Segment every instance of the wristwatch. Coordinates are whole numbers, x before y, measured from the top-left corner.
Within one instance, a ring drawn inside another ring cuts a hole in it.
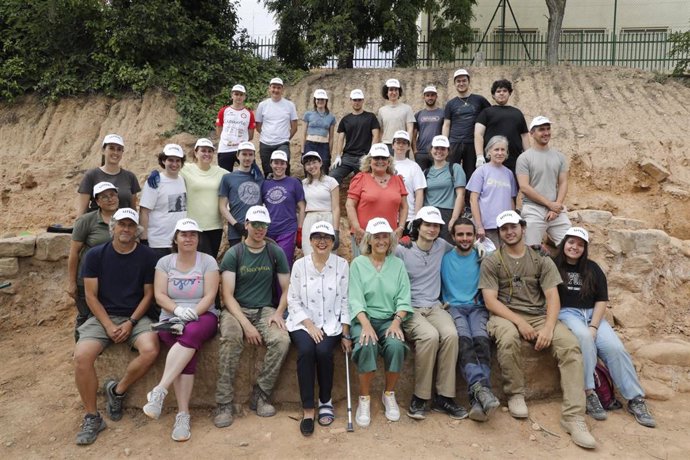
[[[128,321],[132,323],[133,326],[136,326],[138,323],[140,321],[132,317],[130,317],[129,316]]]

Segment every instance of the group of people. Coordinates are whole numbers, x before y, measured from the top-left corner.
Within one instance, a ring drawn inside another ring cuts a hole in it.
[[[387,80],[381,93],[387,102],[375,115],[363,110],[363,93],[358,88],[349,93],[353,110],[336,125],[325,90],[314,91],[314,109],[304,115],[304,180],[291,177],[289,141],[297,131],[295,106],[283,96],[283,80],[274,77],[269,84],[269,97],[253,112],[244,106],[246,92],[242,84],[232,87],[232,103],[218,114],[218,165],[212,140],[200,138],[187,159],[181,146],[169,143],[157,157],[161,172],[153,171],[140,189],[136,176],[120,167],[125,145],[121,135],[109,134],[103,140],[103,166],[87,171],[81,184],[68,264],[69,290],[77,305],[75,378],[86,412],[76,444],[91,444],[106,425],[96,406],[97,378],[93,362],[108,344],[126,342],[139,352],[120,379],[105,381],[106,413],[111,420],[120,420],[126,390],[154,364],[162,341],[169,349],[162,378],[148,394],[144,414],[158,419],[171,384],[175,391],[178,409],[171,437],[178,442],[191,438],[189,406],[199,349],[220,330],[219,360],[214,423],[219,429],[233,424],[234,380],[245,343],[268,348],[248,405],[261,417],[276,415],[271,397],[291,343],[297,348],[297,374],[303,411],[300,430],[305,437],[336,419],[332,398],[335,347],[351,355],[358,369],[359,389],[355,421],[362,428],[371,424],[371,386],[381,355],[385,374],[381,399],[386,419],[397,422],[402,414],[394,392],[411,343],[414,347],[414,393],[405,414],[414,419],[424,419],[431,408],[457,419],[488,420],[500,404],[490,385],[491,341],[495,339],[510,415],[527,418],[521,342],[532,342],[536,350],[549,349],[559,362],[563,399],[561,424],[578,446],[596,447],[584,419],[585,412],[601,421],[607,415],[595,393],[593,375],[599,355],[639,424],[655,426],[629,355],[604,316],[608,298],[605,274],[588,256],[589,235],[585,229],[570,226],[565,206],[568,166],[564,155],[549,146],[552,122],[539,115],[527,126],[520,110],[507,105],[513,86],[505,79],[493,83],[491,90],[496,106],[469,91],[470,74],[462,68],[453,75],[458,95],[439,110],[434,86],[424,88],[425,108],[416,114],[400,100],[404,90],[397,79]],[[340,184],[352,172],[345,205],[351,233],[352,263],[334,253],[340,243]],[[458,372],[468,384],[469,412],[455,401]],[[546,234],[558,248],[554,261],[535,250]],[[260,169],[255,160],[254,130],[259,132]],[[225,226],[229,248],[217,263]],[[515,212],[518,189],[522,195],[521,213]],[[297,247],[305,256],[294,261]]]

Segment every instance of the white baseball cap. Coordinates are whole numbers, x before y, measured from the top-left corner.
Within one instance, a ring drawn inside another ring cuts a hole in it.
[[[496,221],[497,228],[501,228],[504,224],[523,224],[526,222],[516,212],[512,210],[508,210],[501,213],[497,216]]]
[[[390,157],[390,153],[387,145],[383,143],[376,143],[371,146],[369,153],[370,157]]]
[[[364,99],[364,94],[361,89],[355,89],[351,91],[350,95],[350,99]]]
[[[201,232],[200,228],[195,220],[188,218],[184,218],[179,220],[178,220],[175,226],[175,231],[192,231]]]
[[[177,144],[166,144],[164,147],[163,151],[164,155],[169,156],[181,158],[184,158],[184,154],[183,150],[181,146]]]
[[[109,134],[104,137],[102,144],[104,146],[107,144],[116,144],[121,146],[124,147],[124,143],[123,139],[120,135],[116,134]]]
[[[275,77],[270,80],[269,85],[278,85],[283,86],[284,84],[282,79],[278,77]]]
[[[400,82],[396,79],[391,78],[386,81],[385,86],[389,88],[399,88],[401,87]]]
[[[437,224],[444,225],[445,223],[442,218],[440,211],[436,207],[430,206],[424,206],[419,210],[415,216],[415,219],[420,219],[428,223],[433,223]]]
[[[589,243],[589,236],[588,231],[581,227],[572,227],[566,231],[565,236],[565,237],[569,236],[573,236],[578,237],[585,241],[587,243]]]
[[[253,143],[248,141],[242,141],[244,142],[240,142],[238,146],[238,151],[245,150],[249,150],[256,151],[256,149]]]
[[[328,96],[326,91],[322,89],[318,89],[314,91],[313,97],[316,99],[328,99]]]
[[[460,76],[466,76],[470,79],[470,75],[468,71],[462,68],[455,71],[453,76],[453,80]]]
[[[245,93],[246,95],[246,90],[244,86],[240,84],[237,84],[233,86],[231,92],[238,92]]]
[[[450,145],[447,137],[443,135],[436,135],[432,140],[432,147],[442,147],[449,148]]]
[[[201,138],[196,141],[194,149],[195,150],[199,147],[207,147],[211,148],[215,150],[214,146],[212,141],[206,138]]]
[[[392,233],[393,229],[385,218],[377,217],[371,219],[367,224],[365,232],[372,234],[383,233]]]
[[[317,221],[311,228],[310,233],[310,237],[317,233],[321,233],[330,235],[335,237],[335,231],[333,226],[329,222],[325,221]]]
[[[130,208],[121,208],[116,211],[112,217],[116,221],[127,219],[133,220],[135,224],[139,225],[139,215],[134,209]]]
[[[271,222],[270,216],[268,210],[263,206],[257,205],[249,208],[246,214],[245,220],[251,222],[261,222],[265,223],[270,224]]]
[[[535,127],[541,126],[547,124],[551,125],[552,123],[547,117],[543,116],[536,116],[531,122],[529,126],[530,131]]]
[[[93,197],[96,198],[97,194],[107,190],[113,190],[117,191],[118,189],[116,186],[109,182],[99,182],[94,186],[93,191]]]
[[[423,91],[423,94],[430,93],[435,93],[437,94],[438,92],[435,86],[431,85],[426,87],[425,87]]]
[[[270,159],[271,161],[276,160],[281,160],[287,162],[288,158],[287,153],[281,150],[275,150],[271,155]]]
[[[314,151],[311,151],[304,153],[301,159],[301,161],[304,165],[308,160],[312,158],[317,159],[322,162],[322,160],[321,156],[316,152]]]
[[[398,139],[403,139],[407,141],[408,142],[410,142],[409,132],[403,130],[399,130],[395,132],[393,136],[393,140]]]

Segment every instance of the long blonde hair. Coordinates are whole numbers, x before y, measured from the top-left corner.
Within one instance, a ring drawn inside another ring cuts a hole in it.
[[[371,173],[372,171],[371,165],[372,159],[371,155],[367,154],[367,155],[363,156],[361,160],[360,167],[360,172]],[[388,157],[389,164],[387,168],[386,172],[391,175],[395,175],[396,173],[394,165],[395,161],[393,157]]]

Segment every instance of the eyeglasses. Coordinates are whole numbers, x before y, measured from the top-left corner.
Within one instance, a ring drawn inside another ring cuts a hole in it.
[[[103,195],[105,194],[99,194],[97,197],[98,200],[104,200],[108,201],[116,199],[119,196],[115,193],[111,194]]]
[[[310,239],[318,241],[330,241],[334,239],[334,237],[330,235],[321,233],[315,233],[310,235]]]
[[[258,230],[268,229],[269,224],[262,222],[250,222],[251,227]]]

